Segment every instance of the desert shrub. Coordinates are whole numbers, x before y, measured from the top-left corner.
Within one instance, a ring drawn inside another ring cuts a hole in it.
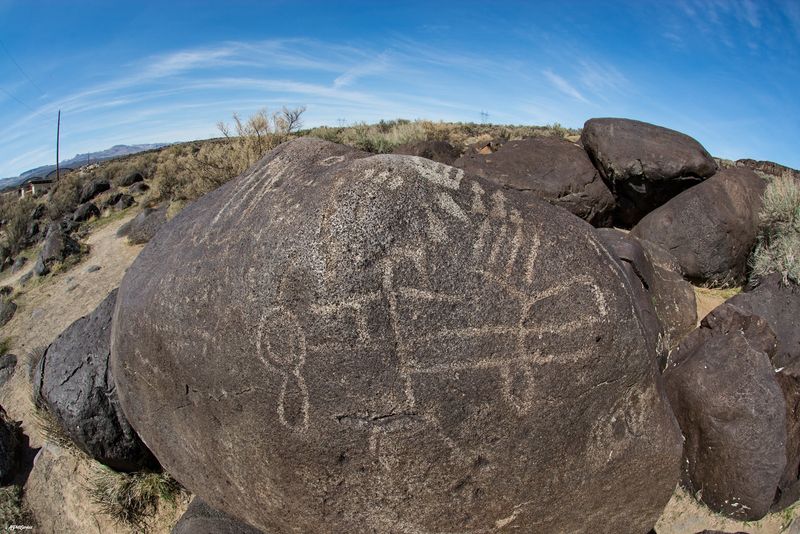
[[[12,342],[11,338],[7,337],[3,337],[5,338],[0,339],[0,356],[3,356],[10,352],[11,348]]]
[[[800,283],[800,186],[797,181],[789,177],[779,177],[769,183],[763,196],[763,206],[760,215],[760,231],[756,248],[750,260],[752,282],[771,273],[780,273],[785,283],[789,282]]]
[[[32,222],[33,222],[32,213],[36,205],[36,201],[29,197],[21,199],[7,199],[0,207],[0,219],[6,221],[3,227],[3,244],[10,250],[12,254],[16,254],[29,245],[28,239],[29,229]]]
[[[144,529],[149,519],[156,514],[161,503],[174,505],[183,489],[168,473],[141,472],[129,473],[119,473],[99,464],[89,482],[89,490],[92,500],[105,513],[120,523]]]
[[[59,180],[54,187],[49,196],[48,209],[48,215],[52,220],[56,220],[69,213],[73,212],[79,203],[80,191],[84,183],[92,177],[76,173],[70,173]]]
[[[25,505],[22,498],[22,488],[16,484],[0,488],[0,528],[3,532],[10,531],[11,525],[24,526],[35,526],[34,520],[31,512]]]

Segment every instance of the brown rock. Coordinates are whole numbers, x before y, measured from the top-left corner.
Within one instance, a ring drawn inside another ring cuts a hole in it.
[[[126,415],[168,471],[211,506],[267,532],[465,532],[520,527],[533,531],[582,531],[599,523],[609,532],[645,532],[655,524],[679,477],[680,435],[657,380],[658,372],[618,266],[582,220],[544,203],[532,203],[459,170],[424,159],[392,155],[371,156],[309,137],[282,144],[246,173],[185,208],[159,231],[129,268],[120,288],[113,329],[112,369]]]
[[[643,122],[617,118],[599,118],[586,121],[581,138],[582,144],[617,198],[616,218],[619,223],[629,227],[634,225],[645,215],[686,189],[713,175],[718,170],[715,161],[696,140],[680,132]]]
[[[494,153],[467,153],[455,162],[454,166],[464,169],[468,173],[483,177],[501,185],[505,188],[519,191],[532,198],[543,200],[567,210],[596,226],[608,226],[611,221],[611,213],[614,207],[614,199],[584,151],[580,147],[561,138],[549,137],[539,137],[507,142]]]
[[[399,146],[394,149],[393,154],[408,155],[422,157],[444,164],[451,165],[460,155],[460,151],[448,142],[444,141],[419,141],[412,143],[407,143]]]
[[[758,218],[762,203],[761,197],[765,189],[765,182],[751,171],[743,169],[725,169],[710,179],[680,194],[642,219],[632,231],[634,235],[657,244],[666,249],[676,258],[686,277],[699,283],[721,284],[742,282],[745,278],[748,258],[755,244],[759,225]]]

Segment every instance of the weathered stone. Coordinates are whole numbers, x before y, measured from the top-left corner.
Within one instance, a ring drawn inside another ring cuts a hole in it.
[[[655,524],[679,477],[681,441],[677,426],[657,380],[658,372],[621,271],[584,221],[545,203],[531,202],[454,168],[420,158],[391,155],[371,156],[310,137],[282,144],[248,172],[186,207],[153,238],[128,270],[120,288],[112,336],[112,367],[125,413],[171,474],[210,505],[269,533],[296,532],[486,531],[516,525],[532,531],[585,531],[599,523],[610,532],[645,532]]]
[[[144,178],[140,171],[135,171],[128,174],[117,180],[117,185],[121,187],[127,187],[132,185],[136,183],[143,182]]]
[[[71,255],[76,254],[80,252],[80,245],[64,231],[59,223],[52,223],[48,229],[47,235],[45,239],[43,247],[38,256],[34,271],[37,275],[42,276],[48,273],[52,265],[57,262],[63,262]]]
[[[8,418],[4,409],[0,405],[0,484],[8,483],[16,474],[20,451],[19,428],[17,423]]]
[[[129,193],[134,194],[142,194],[150,189],[148,185],[142,182],[139,182],[132,185],[128,189]]]
[[[17,309],[17,305],[11,300],[7,298],[0,298],[0,326],[7,324],[13,317]]]
[[[583,149],[564,139],[552,137],[540,137],[507,142],[495,152],[487,154],[467,153],[454,164],[468,173],[483,177],[501,185],[505,188],[523,192],[525,196],[540,199],[563,208],[597,226],[608,226],[611,222],[611,214],[615,203],[614,198]]]
[[[13,287],[8,285],[2,285],[4,286],[0,286],[0,297],[7,297],[11,295],[14,291]]]
[[[33,383],[34,399],[48,410],[64,431],[77,446],[98,461],[117,470],[128,471],[156,464],[154,458],[130,426],[119,405],[114,379],[109,370],[111,323],[117,293],[115,289],[91,314],[76,321],[57,337],[40,359],[35,369]]]
[[[171,534],[263,534],[262,531],[235,519],[227,514],[213,509],[196,496],[173,529]]]
[[[113,210],[119,211],[123,210],[133,205],[135,202],[132,196],[127,194],[123,194],[113,206]]]
[[[15,259],[15,260],[11,268],[12,272],[18,272],[23,269],[26,264],[27,264],[28,260],[29,259],[24,256],[20,256]]]
[[[718,170],[715,161],[696,140],[680,132],[643,122],[617,118],[600,118],[587,120],[582,131],[581,143],[617,198],[616,218],[618,222],[629,227],[634,225],[645,215],[686,189],[713,175]]]
[[[394,154],[415,156],[421,157],[449,165],[452,165],[455,160],[460,157],[460,151],[448,142],[444,141],[418,141],[416,142],[403,144],[397,147],[393,151]]]
[[[81,222],[86,221],[94,217],[100,217],[100,212],[96,205],[90,202],[87,202],[78,206],[72,216],[72,220],[77,222]]]
[[[784,397],[769,358],[776,349],[775,337],[765,320],[726,303],[718,307],[703,320],[700,328],[689,334],[670,355],[664,378],[670,401],[685,438],[685,469],[684,484],[713,510],[740,520],[758,520],[770,510],[787,463],[786,452],[787,435]]]
[[[42,219],[46,215],[47,211],[46,205],[40,203],[35,206],[31,213],[31,218],[35,220]]]
[[[0,386],[4,385],[13,375],[17,364],[17,356],[13,354],[7,353],[0,356]]]
[[[128,238],[128,242],[132,244],[140,244],[147,243],[156,233],[166,221],[166,208],[162,207],[157,209],[147,208],[143,209],[136,217],[119,228],[116,235],[120,238],[124,236]]]
[[[79,200],[81,204],[88,202],[101,193],[110,189],[111,185],[108,180],[100,179],[94,179],[84,184],[80,191]]]
[[[762,203],[761,197],[765,189],[765,182],[751,171],[744,169],[725,169],[706,181],[680,194],[642,219],[632,231],[634,235],[657,244],[666,249],[676,258],[687,278],[700,283],[739,283],[745,279],[747,260],[755,244],[759,225],[758,218]]]
[[[769,161],[759,161],[751,159],[740,159],[735,162],[736,167],[743,167],[754,171],[759,172],[775,177],[781,177],[786,176],[794,178],[796,180],[800,180],[800,171]]]

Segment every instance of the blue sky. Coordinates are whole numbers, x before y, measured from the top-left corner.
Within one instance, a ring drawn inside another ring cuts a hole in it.
[[[696,137],[714,155],[730,158],[752,157],[800,167],[800,1],[706,0],[603,2],[467,2],[323,1],[133,2],[0,0],[0,176],[12,176],[33,167],[53,162],[56,112],[62,110],[62,159],[113,145],[187,140],[217,136],[216,123],[238,112],[244,116],[261,108],[306,105],[305,126],[398,118],[480,122],[483,110],[494,123],[582,125],[591,116],[625,116],[671,127]]]

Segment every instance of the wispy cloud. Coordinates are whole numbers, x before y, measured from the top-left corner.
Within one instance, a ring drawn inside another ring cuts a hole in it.
[[[562,93],[581,102],[588,104],[589,102],[575,87],[562,77],[556,74],[549,69],[545,69],[542,73],[553,86]]]

